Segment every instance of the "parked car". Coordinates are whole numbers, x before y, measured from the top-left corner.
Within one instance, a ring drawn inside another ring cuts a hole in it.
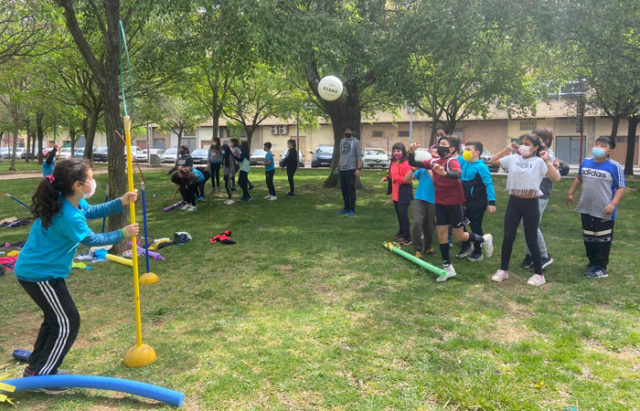
[[[64,147],[59,150],[59,155],[60,159],[69,159],[71,156],[71,148],[69,147]]]
[[[83,147],[77,147],[79,148],[75,148],[74,153],[74,157],[78,158],[82,158],[83,157],[85,148]]]
[[[305,167],[304,155],[303,154],[301,150],[298,150],[298,167]],[[284,166],[284,161],[287,156],[288,152],[288,150],[282,153],[280,159],[279,165],[282,167]]]
[[[363,167],[372,168],[377,167],[384,168],[388,168],[390,164],[389,158],[387,153],[384,149],[378,148],[367,148],[364,150],[364,154],[362,158],[363,163]]]
[[[155,155],[159,157],[163,154],[165,150],[156,148],[152,148],[150,149],[143,149],[140,155],[136,157],[138,161],[148,161],[149,159],[148,155]]]
[[[0,150],[0,158],[9,158],[10,156],[10,148],[8,147],[2,147]]]
[[[93,149],[93,160],[95,161],[106,162],[108,159],[108,147],[104,146],[100,146]]]
[[[487,150],[485,149],[484,149],[482,154],[481,154],[480,158],[488,167],[490,171],[490,172],[494,173],[499,171],[500,167],[499,165],[493,165],[489,163],[489,162],[493,156],[493,154]]]
[[[196,149],[191,152],[191,155],[195,164],[208,164],[208,149]]]
[[[312,156],[311,166],[314,168],[322,166],[330,166],[332,160],[334,147],[330,145],[320,145],[315,148],[315,150],[311,152]]]
[[[254,149],[250,156],[250,165],[265,165],[265,161],[266,151],[262,149]]]
[[[175,163],[177,159],[177,148],[170,148],[165,151],[160,157],[162,162],[165,163]]]

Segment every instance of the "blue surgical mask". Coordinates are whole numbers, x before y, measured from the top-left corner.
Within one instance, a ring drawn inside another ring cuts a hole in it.
[[[606,150],[601,148],[595,147],[592,148],[592,153],[595,159],[596,158],[604,158],[606,154]]]

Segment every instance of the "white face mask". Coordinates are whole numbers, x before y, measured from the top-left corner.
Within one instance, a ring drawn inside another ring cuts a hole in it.
[[[87,199],[91,198],[94,194],[96,190],[97,186],[97,184],[95,180],[92,180],[90,184],[89,185],[91,189],[89,193],[84,193],[83,191],[83,199]],[[84,183],[85,185],[87,184],[85,183]]]
[[[527,156],[531,154],[531,147],[523,145],[520,145],[518,148],[519,153],[523,156]]]

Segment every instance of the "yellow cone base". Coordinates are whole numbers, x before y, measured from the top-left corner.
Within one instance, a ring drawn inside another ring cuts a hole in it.
[[[142,345],[131,348],[127,353],[124,359],[124,363],[126,367],[133,368],[138,368],[146,366],[152,363],[156,360],[156,354],[153,348],[145,344],[140,344]]]
[[[146,285],[153,284],[157,283],[159,280],[158,276],[151,272],[149,272],[144,274],[139,278],[140,284]]]

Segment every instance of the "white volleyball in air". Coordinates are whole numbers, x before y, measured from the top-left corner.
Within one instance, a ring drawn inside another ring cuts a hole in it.
[[[338,99],[342,95],[343,89],[343,85],[340,79],[334,76],[324,76],[320,81],[318,85],[318,93],[323,100],[330,101],[334,101]]]

